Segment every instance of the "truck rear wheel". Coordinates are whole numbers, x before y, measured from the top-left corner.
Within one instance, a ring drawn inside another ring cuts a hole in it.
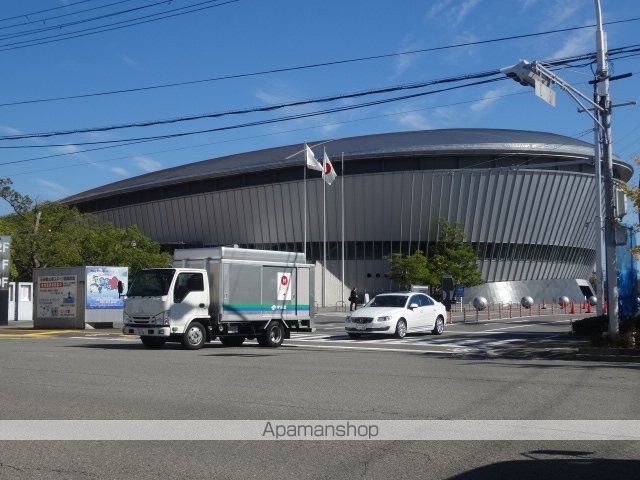
[[[221,341],[223,345],[231,347],[237,347],[242,345],[245,340],[245,336],[220,336],[220,341]]]
[[[153,349],[157,349],[163,347],[166,341],[165,339],[160,337],[146,336],[140,336],[141,340],[143,344],[146,348]]]
[[[271,321],[263,334],[257,337],[259,345],[263,347],[274,348],[278,347],[282,344],[285,334],[284,328],[281,322],[275,321]]]
[[[192,322],[182,336],[181,342],[184,348],[192,350],[196,350],[202,348],[206,341],[206,334],[204,328],[201,324],[197,322]]]

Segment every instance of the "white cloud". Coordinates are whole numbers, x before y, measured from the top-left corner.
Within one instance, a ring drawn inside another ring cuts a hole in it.
[[[14,127],[8,126],[0,126],[0,131],[8,135],[20,135],[24,133],[20,130]]]
[[[446,9],[452,2],[454,0],[441,0],[441,1],[434,3],[431,7],[427,13],[428,17],[432,18],[436,16]]]
[[[57,148],[60,153],[71,154],[76,153],[80,150],[79,149],[76,145],[72,144],[68,144],[63,146],[57,147]]]
[[[137,167],[144,171],[149,172],[156,171],[161,167],[161,163],[149,157],[141,156],[134,156],[133,159]]]
[[[134,67],[136,68],[140,66],[139,62],[137,60],[130,56],[126,54],[124,54],[119,55],[119,56],[122,61],[129,66]]]
[[[481,0],[465,0],[461,2],[453,2],[453,0],[442,0],[432,5],[427,13],[427,17],[433,19],[434,17],[441,16],[445,18],[442,20],[455,25],[463,21],[468,15],[473,10],[480,4]]]
[[[459,23],[479,4],[481,0],[465,0],[457,11],[455,18],[455,23]]]
[[[128,171],[125,169],[121,167],[110,167],[109,170],[117,175],[125,177],[130,175]]]
[[[425,116],[417,112],[408,112],[398,115],[396,118],[397,123],[406,127],[417,130],[423,130],[432,128]]]
[[[46,194],[51,194],[55,196],[65,195],[69,193],[68,189],[60,184],[49,180],[42,179],[38,179],[37,182],[42,186],[49,190],[48,192],[43,192],[46,196],[50,196]]]
[[[585,29],[574,32],[563,44],[562,47],[553,54],[551,58],[560,58],[572,56],[578,54],[589,52],[595,48],[594,41],[595,43],[595,37],[593,29]]]
[[[471,111],[478,113],[488,108],[499,99],[499,97],[505,93],[504,89],[496,88],[498,89],[493,89],[486,92],[482,95],[482,99],[478,101],[473,103],[470,107]]]

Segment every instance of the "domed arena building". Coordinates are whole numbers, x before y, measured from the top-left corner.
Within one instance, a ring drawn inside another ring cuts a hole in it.
[[[374,294],[396,288],[386,275],[390,253],[431,252],[438,239],[440,218],[463,223],[468,240],[479,253],[479,266],[486,284],[465,290],[465,302],[475,295],[486,295],[490,301],[518,301],[524,295],[548,301],[563,294],[580,301],[589,290],[587,281],[595,266],[595,194],[593,145],[573,138],[544,132],[488,129],[448,129],[379,134],[308,143],[320,159],[325,148],[339,176],[335,182],[325,187],[318,171],[306,170],[307,214],[306,252],[308,260],[316,262],[316,303],[331,306],[343,301],[352,287]],[[301,143],[205,160],[126,179],[68,197],[62,201],[120,227],[134,225],[170,250],[174,248],[232,245],[261,249],[305,251],[305,162]],[[632,177],[633,167],[614,157],[614,178],[627,182]],[[323,198],[326,194],[326,263],[324,253]]]

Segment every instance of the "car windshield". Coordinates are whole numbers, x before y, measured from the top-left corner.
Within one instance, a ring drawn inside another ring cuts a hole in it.
[[[407,300],[407,297],[403,295],[380,295],[371,300],[365,307],[396,307],[403,308]]]
[[[175,272],[173,269],[151,269],[149,270],[141,270],[135,275],[128,291],[127,296],[132,297],[141,297],[162,296],[167,295]]]

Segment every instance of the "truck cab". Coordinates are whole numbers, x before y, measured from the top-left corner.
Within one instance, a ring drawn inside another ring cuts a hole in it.
[[[186,349],[198,349],[219,337],[225,346],[239,346],[247,339],[257,339],[260,346],[277,347],[294,331],[311,331],[311,312],[313,284],[312,266],[300,261],[300,254],[282,255],[288,253],[220,247],[212,249],[185,249],[174,253],[174,263],[180,265],[173,268],[143,269],[135,275],[126,294],[124,312],[123,335],[138,335],[147,348],[160,348],[168,341],[179,341]],[[201,265],[205,268],[194,268]]]
[[[194,321],[198,321],[205,330],[191,332],[191,340],[199,344],[206,340],[206,331],[210,323],[209,304],[210,306],[208,280],[205,269],[166,268],[142,270],[134,277],[125,301],[123,334],[139,335],[146,346],[162,346],[169,338],[182,336],[189,325]]]

